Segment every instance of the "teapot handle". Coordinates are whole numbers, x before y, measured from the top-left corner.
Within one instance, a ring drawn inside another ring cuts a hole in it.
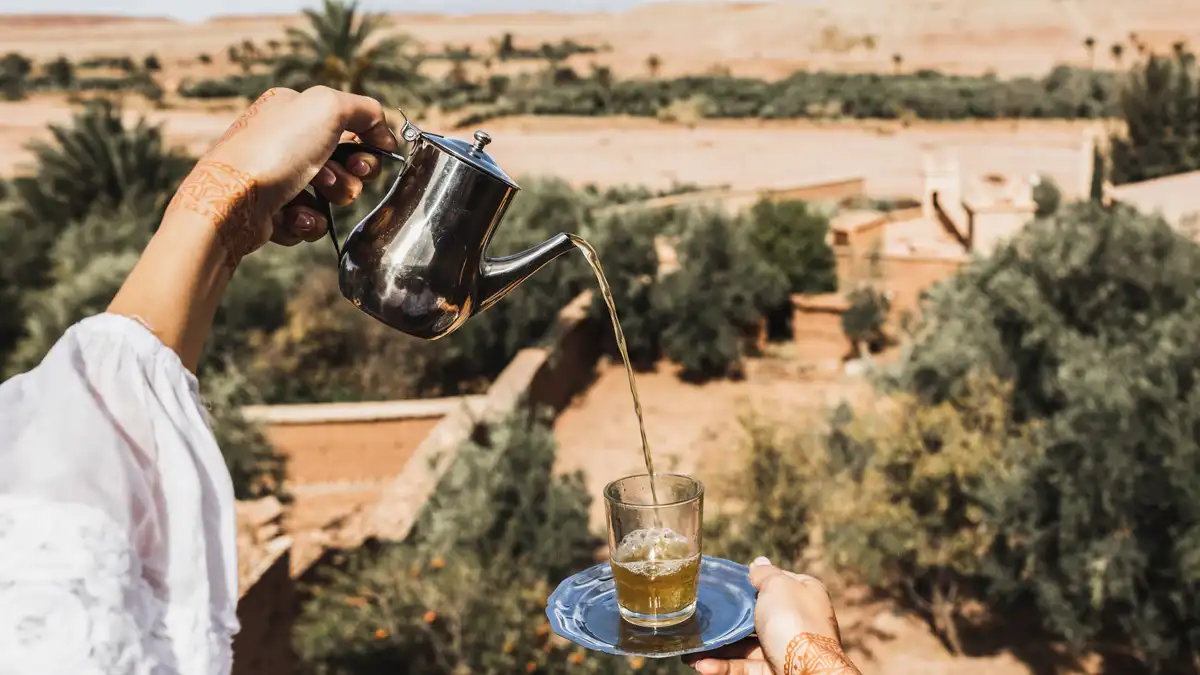
[[[382,159],[394,160],[404,164],[406,159],[397,153],[362,143],[354,142],[344,142],[337,145],[329,160],[344,164],[352,155],[360,153],[367,153]],[[341,260],[341,251],[334,218],[332,204],[314,189],[313,194],[317,208],[325,216],[328,226],[328,231],[338,260]]]

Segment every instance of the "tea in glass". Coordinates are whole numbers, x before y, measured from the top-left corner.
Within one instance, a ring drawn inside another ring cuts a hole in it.
[[[610,559],[620,613],[625,620],[634,625],[654,628],[671,626],[684,622],[695,613],[701,560],[701,534],[703,485],[694,479],[674,474],[655,474],[653,491],[649,475],[632,476],[610,483],[605,489],[609,529]]]

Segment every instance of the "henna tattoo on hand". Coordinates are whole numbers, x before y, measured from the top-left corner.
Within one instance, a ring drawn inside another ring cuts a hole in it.
[[[276,89],[272,88],[262,94],[226,131],[214,146],[214,149],[219,147],[240,131],[245,128],[253,117],[257,115],[260,109],[266,101],[276,96]]]
[[[793,638],[787,647],[783,675],[861,675],[860,671],[845,655],[839,641],[832,638],[811,633],[801,633]]]
[[[258,186],[251,176],[225,163],[214,161],[201,161],[179,188],[167,209],[168,214],[183,208],[205,217],[215,228],[218,240],[226,255],[226,263],[231,273],[241,259],[262,245],[266,240],[258,212]]]

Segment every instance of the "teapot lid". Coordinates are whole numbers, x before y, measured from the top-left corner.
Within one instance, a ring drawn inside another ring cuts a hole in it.
[[[515,181],[503,171],[495,161],[482,149],[492,141],[490,134],[481,130],[474,132],[474,143],[446,137],[422,131],[422,136],[429,142],[482,172],[491,176],[515,189],[520,189]]]

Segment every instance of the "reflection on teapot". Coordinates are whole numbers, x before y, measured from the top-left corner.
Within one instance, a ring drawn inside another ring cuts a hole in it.
[[[576,247],[565,232],[526,251],[496,260],[485,256],[488,243],[520,187],[483,151],[492,138],[482,130],[475,133],[474,144],[421,131],[406,119],[400,136],[413,144],[407,157],[359,143],[340,143],[333,155],[334,161],[343,161],[356,152],[367,152],[385,160],[404,164],[382,201],[352,230],[340,250],[330,203],[321,199],[339,261],[339,285],[343,295],[359,309],[397,330],[427,340],[439,339],[459,328],[472,315],[487,309],[550,261]]]

